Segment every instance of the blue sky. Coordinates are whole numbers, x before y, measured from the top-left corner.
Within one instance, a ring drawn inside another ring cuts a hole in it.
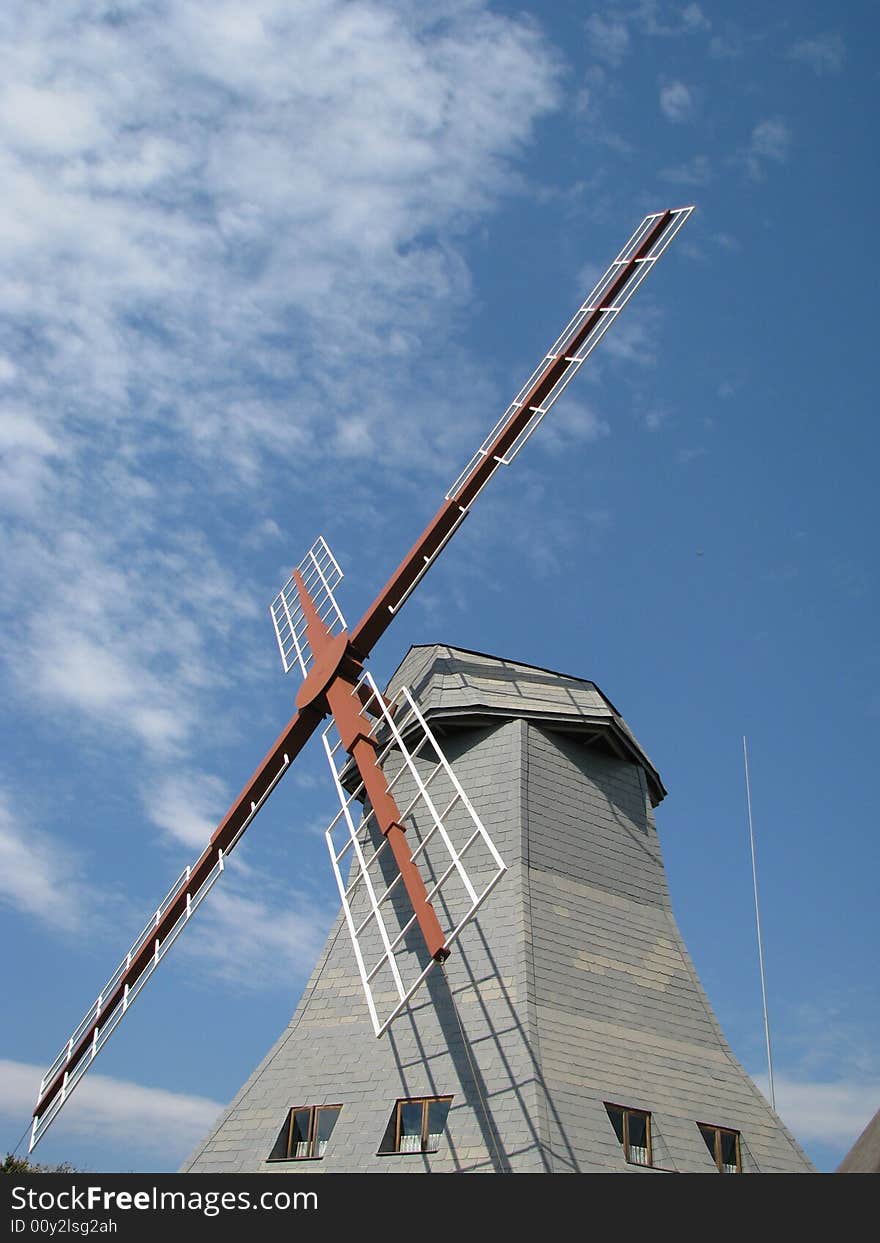
[[[0,1054],[0,1150],[19,1142],[40,1076],[181,868],[195,856],[292,711],[295,683],[283,676],[266,606],[319,532],[347,569],[339,601],[353,623],[437,508],[449,484],[645,212],[694,201],[699,210],[525,451],[493,484],[374,654],[373,675],[386,679],[412,643],[446,642],[593,678],[624,714],[670,790],[657,815],[676,918],[734,1052],[757,1079],[766,1074],[741,744],[748,736],[778,1110],[820,1169],[833,1169],[879,1104],[875,759],[880,732],[875,384],[876,8],[873,4],[539,3],[282,0],[20,3],[0,14],[4,75],[1,91],[0,561],[3,746],[0,756],[0,886],[5,1016]],[[337,907],[322,832],[334,812],[330,778],[313,744],[252,826],[227,874],[34,1155],[102,1171],[175,1169],[287,1022]]]

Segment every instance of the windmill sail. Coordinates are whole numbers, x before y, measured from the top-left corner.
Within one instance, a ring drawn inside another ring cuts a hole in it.
[[[284,670],[288,673],[298,665],[304,679],[314,661],[306,634],[306,621],[293,573],[270,605],[270,610]],[[319,536],[296,568],[317,608],[319,615],[331,634],[340,634],[346,627],[345,620],[334,596],[334,590],[343,579],[344,574],[323,537]]]
[[[388,790],[400,807],[400,822],[406,831],[411,858],[426,879],[428,898],[437,912],[447,947],[458,937],[508,869],[408,689],[403,686],[389,705],[368,673],[364,674],[357,687],[366,729],[377,744],[377,759],[385,774]],[[379,1037],[406,1005],[435,964],[416,935],[416,916],[401,883],[402,877],[366,799],[364,787],[331,723],[323,732],[323,743],[341,806],[326,832],[328,849],[374,1032]]]

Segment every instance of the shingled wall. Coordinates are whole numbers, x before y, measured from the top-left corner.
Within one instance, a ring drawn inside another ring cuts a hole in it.
[[[651,1175],[665,1170],[717,1172],[696,1123],[739,1130],[744,1172],[810,1171],[813,1167],[733,1056],[715,1020],[672,915],[652,808],[665,794],[658,774],[609,700],[590,682],[458,649],[435,646],[412,648],[391,683],[410,685],[509,869],[443,967],[434,969],[409,1006],[381,1039],[373,1036],[346,928],[338,918],[289,1026],[182,1169],[203,1172],[259,1171],[268,1173],[472,1171],[563,1172],[613,1171]],[[453,1098],[443,1139],[436,1153],[384,1154],[378,1151],[399,1098],[448,1095]],[[322,1159],[273,1161],[268,1158],[290,1107],[320,1104],[343,1105]],[[605,1102],[651,1112],[653,1168],[627,1163],[606,1111]]]

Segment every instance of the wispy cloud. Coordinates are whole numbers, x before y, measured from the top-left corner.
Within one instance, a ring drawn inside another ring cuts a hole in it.
[[[706,155],[699,154],[694,156],[684,164],[668,167],[661,170],[660,177],[670,184],[676,184],[686,186],[706,185],[712,179],[712,171],[709,159]]]
[[[102,515],[100,498],[88,514],[85,496],[70,503],[47,500],[33,523],[20,526],[0,553],[0,564],[8,584],[16,584],[19,607],[12,608],[0,651],[7,658],[13,684],[27,700],[53,704],[135,738],[160,753],[185,742],[195,722],[199,693],[223,681],[217,666],[202,655],[211,643],[220,651],[235,623],[254,616],[256,605],[236,591],[227,570],[217,561],[206,536],[192,530],[160,529],[157,518],[129,521],[120,513],[114,525],[113,505]],[[59,473],[53,485],[67,487]],[[62,530],[47,529],[62,522]]]
[[[684,7],[681,13],[682,23],[687,30],[692,31],[707,30],[711,28],[711,24],[709,20],[705,15],[699,4],[695,3],[690,3]]]
[[[767,162],[784,163],[787,158],[792,138],[791,130],[786,121],[779,117],[763,119],[755,125],[743,157],[749,175],[757,181],[763,177]]]
[[[681,123],[691,119],[694,109],[693,93],[689,87],[680,81],[675,80],[664,85],[660,91],[660,107],[666,118],[674,123]]]
[[[639,0],[634,4],[620,8],[619,17],[647,37],[672,39],[711,29],[711,23],[698,3],[690,3],[681,7],[677,4],[669,4],[661,0]]]
[[[217,776],[198,771],[178,770],[151,780],[142,792],[145,813],[151,821],[167,833],[170,839],[182,843],[196,852],[202,852],[216,828],[229,801],[229,791],[225,782]]]
[[[238,859],[232,863],[201,909],[189,935],[180,941],[179,957],[239,991],[269,990],[290,986],[291,979],[303,979],[315,964],[339,904],[270,875],[264,870],[244,867]]]
[[[720,60],[735,60],[742,56],[745,50],[745,41],[742,31],[733,23],[726,20],[721,31],[713,35],[709,42],[709,54],[712,58]]]
[[[476,360],[464,357],[432,386],[441,397],[425,403],[423,348],[469,292],[469,273],[456,244],[460,234],[516,185],[516,162],[536,120],[557,103],[558,66],[533,23],[496,15],[480,4],[362,4],[315,0],[294,7],[261,0],[247,7],[198,0],[97,9],[69,3],[17,6],[0,21],[5,73],[0,100],[0,259],[8,276],[0,293],[0,399],[3,403],[0,517],[10,525],[0,552],[3,622],[0,650],[21,708],[52,706],[161,756],[184,755],[233,664],[230,646],[266,586],[253,582],[243,531],[260,541],[280,533],[263,497],[308,488],[309,467],[330,453],[371,460],[390,472],[405,453],[413,471],[438,471],[457,446],[470,414],[466,390],[486,391]],[[390,408],[407,409],[407,421],[389,425]]]
[[[789,1077],[807,1081],[829,1081],[837,1077],[855,1082],[880,1081],[880,1057],[875,1036],[880,999],[876,989],[861,988],[856,996],[846,992],[800,1002],[793,1014],[793,1025],[784,1034],[789,1057],[797,1069]]]
[[[651,409],[645,414],[644,419],[645,426],[649,431],[656,432],[667,423],[669,416],[669,411],[656,407]]]
[[[575,444],[589,444],[610,434],[609,424],[589,405],[566,394],[540,426],[540,442],[543,450],[553,455],[557,455],[570,451]]]
[[[807,65],[819,76],[832,75],[841,72],[846,56],[846,47],[842,36],[836,32],[827,32],[810,39],[799,40],[791,46],[788,53],[789,59]]]
[[[705,456],[707,451],[704,447],[692,446],[678,449],[676,453],[676,460],[679,465],[687,466]]]
[[[791,1131],[803,1141],[851,1146],[876,1111],[880,1098],[880,1080],[843,1080],[838,1082],[802,1081],[773,1075],[777,1111]],[[767,1076],[753,1076],[762,1093],[769,1099],[769,1084]]]
[[[660,342],[659,330],[661,321],[661,313],[648,301],[644,298],[639,307],[621,316],[615,324],[613,333],[608,333],[602,344],[603,353],[606,357],[640,367],[650,367],[656,363]]]
[[[633,145],[620,134],[610,118],[612,112],[611,103],[618,92],[613,73],[604,65],[595,63],[588,66],[584,73],[581,86],[576,95],[574,103],[577,115],[586,124],[581,131],[584,137],[597,146],[625,156],[632,155]]]
[[[51,836],[34,828],[14,813],[10,797],[0,789],[0,899],[17,910],[60,932],[73,932],[85,923],[91,903],[88,889],[82,880],[82,863],[74,853]]]
[[[124,1145],[127,1150],[134,1148],[160,1156],[165,1164],[181,1160],[215,1122],[224,1106],[208,1098],[149,1087],[92,1072],[77,1087],[70,1103],[53,1124],[53,1134],[84,1136]],[[17,1121],[29,1117],[45,1068],[13,1060],[0,1060],[0,1113]]]
[[[614,17],[607,18],[598,13],[593,13],[588,18],[585,24],[589,49],[593,55],[604,64],[612,68],[618,67],[630,50],[630,37],[628,28],[624,21]]]
[[[756,156],[781,162],[785,160],[791,142],[791,133],[787,124],[779,118],[773,118],[759,122],[755,127],[752,133],[750,151]]]

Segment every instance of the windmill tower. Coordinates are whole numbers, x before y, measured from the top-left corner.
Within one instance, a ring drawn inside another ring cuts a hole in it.
[[[230,1168],[218,1154],[235,1152],[235,1169],[286,1169],[324,1159],[339,1169],[375,1168],[364,1137],[386,1105],[357,1092],[397,1091],[374,1157],[415,1158],[430,1168],[603,1169],[603,1150],[630,1168],[808,1169],[805,1159],[756,1095],[722,1040],[673,924],[649,810],[663,786],[626,726],[594,686],[488,658],[491,707],[469,690],[449,717],[434,661],[422,668],[412,653],[400,670],[424,683],[415,694],[400,679],[383,695],[363,666],[373,647],[465,518],[497,468],[510,464],[693,211],[684,207],[647,215],[447,493],[439,510],[356,627],[350,631],[334,596],[343,573],[322,537],[311,547],[271,607],[283,668],[302,674],[295,713],[223,819],[199,859],[182,873],[46,1073],[34,1111],[31,1150],[51,1124],[162,958],[224,870],[226,859],[311,735],[330,717],[322,738],[341,808],[326,837],[343,910],[290,1029],[189,1168]],[[725,1079],[718,1066],[734,1065],[726,1098],[683,1093],[682,1114],[669,1109],[661,1126],[646,1102],[663,1075],[610,1076],[613,1093],[580,1063],[627,1048],[624,1032],[641,1033],[626,1055],[651,1065],[680,1046],[675,1083],[696,1074],[704,1045],[708,1079]],[[605,841],[532,830],[557,802],[592,815],[604,797],[620,830]],[[591,862],[569,904],[542,893],[534,859],[569,884]],[[653,1041],[640,1013],[653,988],[671,991],[668,1031],[659,1017]],[[606,905],[591,891],[620,855],[631,873]],[[561,733],[581,738],[575,751],[560,750],[558,768],[541,768],[541,746]],[[452,1118],[463,1125],[450,1166],[438,1155]],[[618,1021],[595,1033],[588,1023],[610,1001],[621,1009]],[[615,932],[626,953],[597,952],[609,924]],[[489,771],[493,797],[475,800],[468,793]],[[540,922],[562,919],[544,953]],[[458,652],[454,677],[481,681]],[[575,959],[560,950],[566,934],[575,938]],[[569,1008],[584,978],[583,1012]],[[360,1141],[343,1140],[361,1115]],[[283,1072],[292,1048],[299,1078]],[[544,776],[536,783],[522,778],[531,765]],[[369,1058],[358,1048],[362,1034],[372,1042]],[[605,976],[619,988],[595,989]],[[657,907],[654,924],[640,908]],[[446,735],[441,746],[428,718]],[[606,772],[608,746],[617,769]],[[454,769],[443,753],[453,743]]]
[[[289,1025],[182,1170],[197,1172],[489,1172],[808,1171],[811,1165],[734,1057],[717,1024],[673,918],[652,810],[665,795],[660,776],[616,709],[594,683],[469,651],[431,645],[410,649],[388,690],[409,686],[508,868],[442,968],[434,971],[379,1040],[373,1034],[342,914],[336,922]]]

